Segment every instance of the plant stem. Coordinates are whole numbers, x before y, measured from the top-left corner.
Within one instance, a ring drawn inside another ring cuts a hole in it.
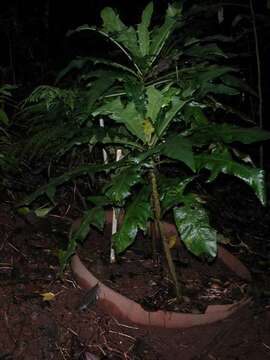
[[[151,169],[149,175],[150,175],[150,179],[152,191],[153,206],[155,221],[157,225],[157,226],[163,246],[165,255],[171,276],[175,286],[176,294],[178,301],[181,301],[182,296],[182,292],[178,281],[177,278],[175,266],[172,258],[171,253],[166,237],[161,219],[161,214],[160,197],[158,191],[156,173],[155,175],[154,169]]]
[[[257,68],[257,74],[258,80],[257,78],[258,83],[257,85],[258,89],[259,101],[259,125],[260,129],[263,129],[263,102],[262,87],[261,80],[262,82],[261,69],[261,64],[260,57],[259,44],[257,31],[256,22],[256,18],[254,9],[253,2],[254,1],[250,0],[250,8],[252,21],[254,37],[255,45],[256,56]],[[263,168],[264,162],[263,145],[261,145],[260,148],[260,167]]]

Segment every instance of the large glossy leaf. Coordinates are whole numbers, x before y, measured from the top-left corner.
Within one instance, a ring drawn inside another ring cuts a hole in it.
[[[197,256],[204,256],[211,259],[215,258],[217,253],[217,235],[215,230],[209,225],[209,221],[207,213],[203,206],[195,201],[193,203],[189,203],[184,205],[180,207],[174,208],[174,216],[176,224],[182,240],[190,252]]]
[[[189,140],[189,139],[181,135],[176,135],[166,139],[166,141],[161,147],[160,153],[168,157],[173,159],[178,160],[186,164],[191,170],[195,171],[195,167],[194,156],[192,149],[192,144]]]
[[[117,173],[111,180],[109,184],[106,188],[106,192],[105,193],[108,198],[111,199],[114,204],[121,205],[124,199],[126,199],[131,193],[131,188],[136,184],[141,181],[141,175],[139,166],[130,166],[125,168],[121,168]]]
[[[144,10],[142,14],[142,19],[140,25],[139,23],[137,29],[139,44],[141,54],[143,57],[147,55],[149,55],[150,41],[150,33],[148,29],[149,28],[153,12],[153,2],[150,2]]]
[[[163,214],[170,209],[175,206],[178,205],[183,202],[183,195],[185,190],[187,186],[194,178],[195,177],[188,177],[184,179],[180,178],[160,178],[159,181],[159,190],[161,202],[161,205]]]
[[[61,250],[59,254],[60,268],[62,272],[71,256],[75,253],[78,243],[83,241],[89,233],[90,227],[91,225],[98,228],[99,230],[103,230],[104,225],[105,221],[105,212],[102,208],[96,207],[89,210],[85,211],[84,215],[82,219],[80,226],[76,232],[70,234],[68,246],[66,250]]]
[[[128,130],[140,140],[145,141],[144,124],[144,120],[142,116],[138,113],[133,102],[129,102],[126,106],[121,102],[120,98],[116,98],[109,101],[94,111],[93,115],[108,115],[112,119],[119,123],[124,124]]]
[[[204,168],[206,168],[211,171],[211,175],[209,181],[214,180],[221,172],[226,174],[233,175],[241,179],[250,185],[263,205],[267,204],[266,203],[266,198],[264,176],[264,171],[260,169],[250,167],[246,165],[241,164],[233,160],[231,155],[228,149],[224,149],[223,151],[216,149],[210,154],[203,154],[197,155],[195,160],[196,162],[197,170]]]
[[[246,144],[250,144],[256,142],[268,140],[270,139],[270,132],[266,131],[260,129],[255,127],[251,128],[245,128],[232,125],[224,123],[225,124],[210,124],[206,126],[199,127],[194,129],[193,135],[191,136],[191,140],[194,145],[204,145],[209,144],[213,142],[222,142],[227,143],[240,142]]]
[[[150,188],[146,185],[134,198],[130,205],[128,206],[123,223],[120,229],[113,237],[114,245],[117,252],[118,253],[125,251],[127,247],[131,245],[134,241],[139,230],[145,231],[147,228],[147,222],[151,216],[150,195]]]

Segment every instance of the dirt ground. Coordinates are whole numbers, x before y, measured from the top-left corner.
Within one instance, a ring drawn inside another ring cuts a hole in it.
[[[254,279],[253,302],[225,321],[210,325],[186,330],[170,330],[139,328],[133,324],[120,323],[115,319],[104,313],[96,305],[83,312],[77,311],[77,306],[84,293],[72,278],[72,273],[67,269],[62,280],[56,277],[59,266],[57,256],[59,244],[67,238],[67,226],[63,227],[61,218],[53,215],[46,220],[39,220],[29,217],[25,219],[17,215],[10,201],[2,201],[0,216],[0,355],[0,360],[23,359],[31,360],[36,359],[84,359],[88,360],[109,359],[159,360],[166,359],[208,359],[213,360],[222,359],[270,359],[270,300],[269,215],[267,211],[262,210],[252,197],[242,195],[246,190],[242,188],[229,197],[224,191],[214,191],[213,204],[220,204],[214,220],[217,227],[234,240],[228,248],[237,254],[251,270]],[[239,204],[238,192],[241,197],[243,203]]]

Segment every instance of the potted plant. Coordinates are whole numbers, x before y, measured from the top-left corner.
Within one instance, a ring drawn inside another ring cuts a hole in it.
[[[236,69],[226,65],[219,65],[217,60],[226,58],[226,54],[210,39],[198,39],[190,36],[186,29],[187,24],[181,8],[175,4],[169,4],[162,24],[152,27],[153,4],[151,1],[143,11],[141,21],[136,27],[126,26],[112,8],[104,8],[101,13],[103,23],[100,29],[83,24],[70,34],[90,31],[99,33],[118,50],[115,59],[80,58],[73,61],[59,75],[58,82],[71,71],[79,71],[80,86],[87,94],[80,136],[75,136],[70,140],[69,147],[84,143],[93,145],[102,144],[112,154],[121,149],[122,157],[118,162],[110,154],[106,164],[85,165],[50,180],[49,184],[33,193],[24,203],[29,203],[42,194],[53,195],[57,186],[78,176],[106,172],[107,181],[99,195],[88,197],[91,208],[86,211],[79,228],[70,238],[67,249],[59,254],[62,269],[76,250],[78,242],[83,241],[92,225],[102,230],[105,222],[105,209],[109,206],[125,211],[119,230],[112,236],[112,243],[117,255],[122,254],[134,242],[139,231],[147,232],[151,220],[156,234],[153,238],[152,247],[154,259],[159,248],[155,241],[161,241],[167,265],[174,285],[177,298],[181,302],[182,294],[163,221],[165,216],[171,215],[183,244],[194,255],[212,261],[217,255],[217,232],[211,227],[203,201],[198,194],[189,191],[189,185],[203,173],[208,173],[208,181],[214,181],[221,172],[238,177],[251,186],[261,203],[265,205],[264,171],[243,162],[240,154],[234,147],[235,141],[246,144],[269,139],[269,133],[255,128],[245,128],[217,119],[218,115],[232,111],[223,100],[228,96],[238,96],[243,90],[253,92],[237,75]],[[173,177],[167,169],[176,169]],[[104,127],[99,126],[101,117],[104,121]],[[176,31],[177,38],[172,37]]]

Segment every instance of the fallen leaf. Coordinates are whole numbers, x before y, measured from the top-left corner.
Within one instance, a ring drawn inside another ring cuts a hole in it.
[[[42,296],[44,302],[45,301],[50,301],[55,300],[56,295],[54,293],[50,292],[46,292],[46,293],[39,294]]]

